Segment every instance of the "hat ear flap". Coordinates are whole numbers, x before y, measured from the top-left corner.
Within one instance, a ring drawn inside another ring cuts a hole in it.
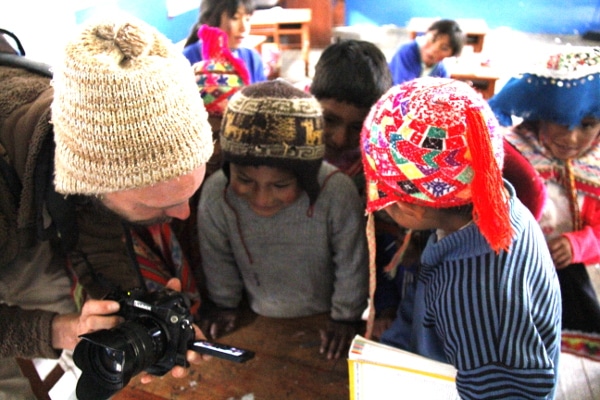
[[[505,192],[501,169],[494,154],[488,127],[481,113],[471,107],[466,108],[466,137],[469,151],[468,155],[474,175],[471,185],[474,221],[494,251],[507,250],[511,243],[513,234],[510,222],[508,200]]]

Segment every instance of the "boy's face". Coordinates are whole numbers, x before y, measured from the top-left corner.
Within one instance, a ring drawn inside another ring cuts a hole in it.
[[[295,175],[291,172],[283,169],[265,166],[242,166],[231,163],[230,168],[230,186],[237,196],[247,201],[251,209],[260,216],[265,217],[271,217],[281,210],[294,203],[300,196],[302,192]]]
[[[399,225],[408,229],[421,230],[436,229],[440,226],[439,221],[432,217],[433,214],[430,213],[428,208],[408,203],[400,202],[396,202],[384,208],[384,211]]]
[[[581,125],[571,130],[567,126],[545,121],[541,121],[539,131],[540,140],[555,158],[562,160],[574,159],[579,157],[589,150],[600,135],[600,120],[592,118],[583,118]]]
[[[229,17],[226,10],[221,14],[221,22],[219,28],[225,32],[228,36],[229,48],[233,50],[239,48],[242,42],[248,34],[250,30],[250,19],[251,15],[247,13],[245,7],[240,6],[233,17]]]
[[[427,39],[425,43],[421,48],[421,58],[427,67],[431,67],[446,58],[452,56],[452,47],[451,47],[449,35],[445,34],[438,34],[435,32],[429,32],[427,35]]]
[[[319,102],[322,108],[324,123],[324,139],[326,147],[325,159],[335,164],[335,160],[338,159],[347,153],[359,150],[360,134],[364,120],[369,112],[369,108],[359,108],[347,102],[342,102],[332,99],[321,99]]]

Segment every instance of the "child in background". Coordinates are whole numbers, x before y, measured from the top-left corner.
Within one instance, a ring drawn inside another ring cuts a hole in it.
[[[364,178],[360,153],[359,140],[363,122],[371,107],[393,84],[385,56],[377,46],[370,42],[358,40],[346,40],[330,45],[324,50],[316,64],[314,76],[309,89],[322,106],[324,122],[325,160],[338,168],[354,180],[360,193],[364,193]]]
[[[209,300],[216,306],[211,313],[204,314],[203,331],[214,339],[236,328],[238,316],[238,308],[245,293],[252,310],[260,315],[277,318],[289,318],[328,313],[332,319],[322,331],[320,351],[330,358],[338,358],[345,354],[352,339],[362,326],[361,315],[367,305],[367,250],[362,202],[351,180],[334,167],[323,161],[324,147],[322,139],[323,122],[320,106],[312,96],[282,80],[274,80],[246,86],[230,99],[224,117],[220,140],[224,163],[222,169],[207,179],[202,190],[198,210],[199,240],[204,274],[206,278]]]
[[[545,181],[548,197],[540,222],[557,271],[561,289],[563,306],[562,327],[566,330],[600,333],[600,305],[586,269],[597,265],[600,261],[600,48],[584,48],[570,47],[558,50],[547,59],[544,64],[521,76],[511,79],[496,96],[490,99],[490,105],[504,125],[511,125],[513,116],[523,118],[522,122],[507,133],[506,138],[529,159]]]
[[[460,55],[465,40],[464,35],[458,24],[452,20],[445,19],[434,22],[423,36],[419,36],[412,41],[401,46],[394,55],[390,61],[389,66],[392,74],[394,85],[411,80],[415,78],[427,76],[448,78],[450,75],[443,62],[444,58]]]
[[[206,177],[210,175],[221,167],[221,156],[218,144],[221,122],[229,99],[244,86],[250,84],[249,73],[243,61],[234,57],[227,45],[228,38],[226,33],[220,29],[203,24],[198,30],[198,36],[201,40],[201,48],[203,59],[192,66],[200,94],[209,116],[209,120],[212,130],[215,147],[213,154],[207,165]]]
[[[199,27],[204,24],[219,28],[228,35],[228,46],[234,56],[242,60],[246,66],[250,75],[250,83],[260,82],[266,80],[262,59],[260,54],[255,49],[241,47],[242,42],[250,31],[250,18],[254,10],[254,4],[252,0],[201,0],[199,21],[194,25],[184,45],[183,53],[190,63],[194,64],[202,60],[202,47],[199,37]]]
[[[231,96],[249,83],[249,74],[242,60],[235,58],[228,48],[228,37],[221,29],[203,24],[198,30],[198,35],[201,39],[201,48],[203,59],[192,66],[199,93],[208,114],[208,121],[211,127],[214,149],[212,154],[206,165],[205,179],[213,173],[221,168],[221,153],[219,145],[219,133],[224,111]],[[191,265],[201,265],[198,242],[196,214],[201,186],[190,200],[190,217],[185,220],[175,220],[171,222],[180,243],[183,251]],[[205,297],[204,279],[200,279],[200,273],[198,272],[197,280],[201,297]]]
[[[483,98],[465,83],[448,79],[427,77],[417,79],[391,88],[372,109],[366,120],[361,136],[361,146],[367,183],[367,212],[384,209],[399,225],[412,229],[433,231],[421,256],[418,278],[402,301],[394,324],[383,334],[381,342],[452,364],[457,370],[456,385],[462,399],[501,398],[553,399],[557,381],[557,371],[560,348],[560,291],[550,255],[538,223],[515,195],[512,185],[502,179],[503,141],[497,121]],[[370,214],[369,231],[373,229]]]
[[[374,44],[367,41],[349,39],[331,44],[324,50],[316,64],[314,76],[309,88],[310,93],[314,95],[322,107],[324,122],[325,160],[338,168],[353,180],[359,191],[360,195],[364,198],[365,181],[360,151],[360,133],[365,119],[371,107],[392,85],[392,78],[384,53]],[[388,278],[383,272],[383,266],[387,265],[396,251],[396,242],[404,230],[396,225],[385,213],[378,213],[376,241],[378,249],[376,260],[378,266],[377,275],[377,291],[374,295],[375,333],[383,331],[393,320],[398,301],[398,289],[402,284],[402,273],[395,275],[394,279]]]

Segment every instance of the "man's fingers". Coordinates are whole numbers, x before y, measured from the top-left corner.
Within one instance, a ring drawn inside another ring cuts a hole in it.
[[[182,287],[181,282],[178,278],[172,278],[167,282],[166,286],[167,288],[180,292]]]

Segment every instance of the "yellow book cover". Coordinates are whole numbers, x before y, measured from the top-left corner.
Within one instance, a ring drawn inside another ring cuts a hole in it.
[[[348,354],[350,394],[350,400],[357,400],[418,399],[460,400],[455,384],[456,369],[452,365],[440,362],[406,351],[367,339],[357,334],[353,341]]]

